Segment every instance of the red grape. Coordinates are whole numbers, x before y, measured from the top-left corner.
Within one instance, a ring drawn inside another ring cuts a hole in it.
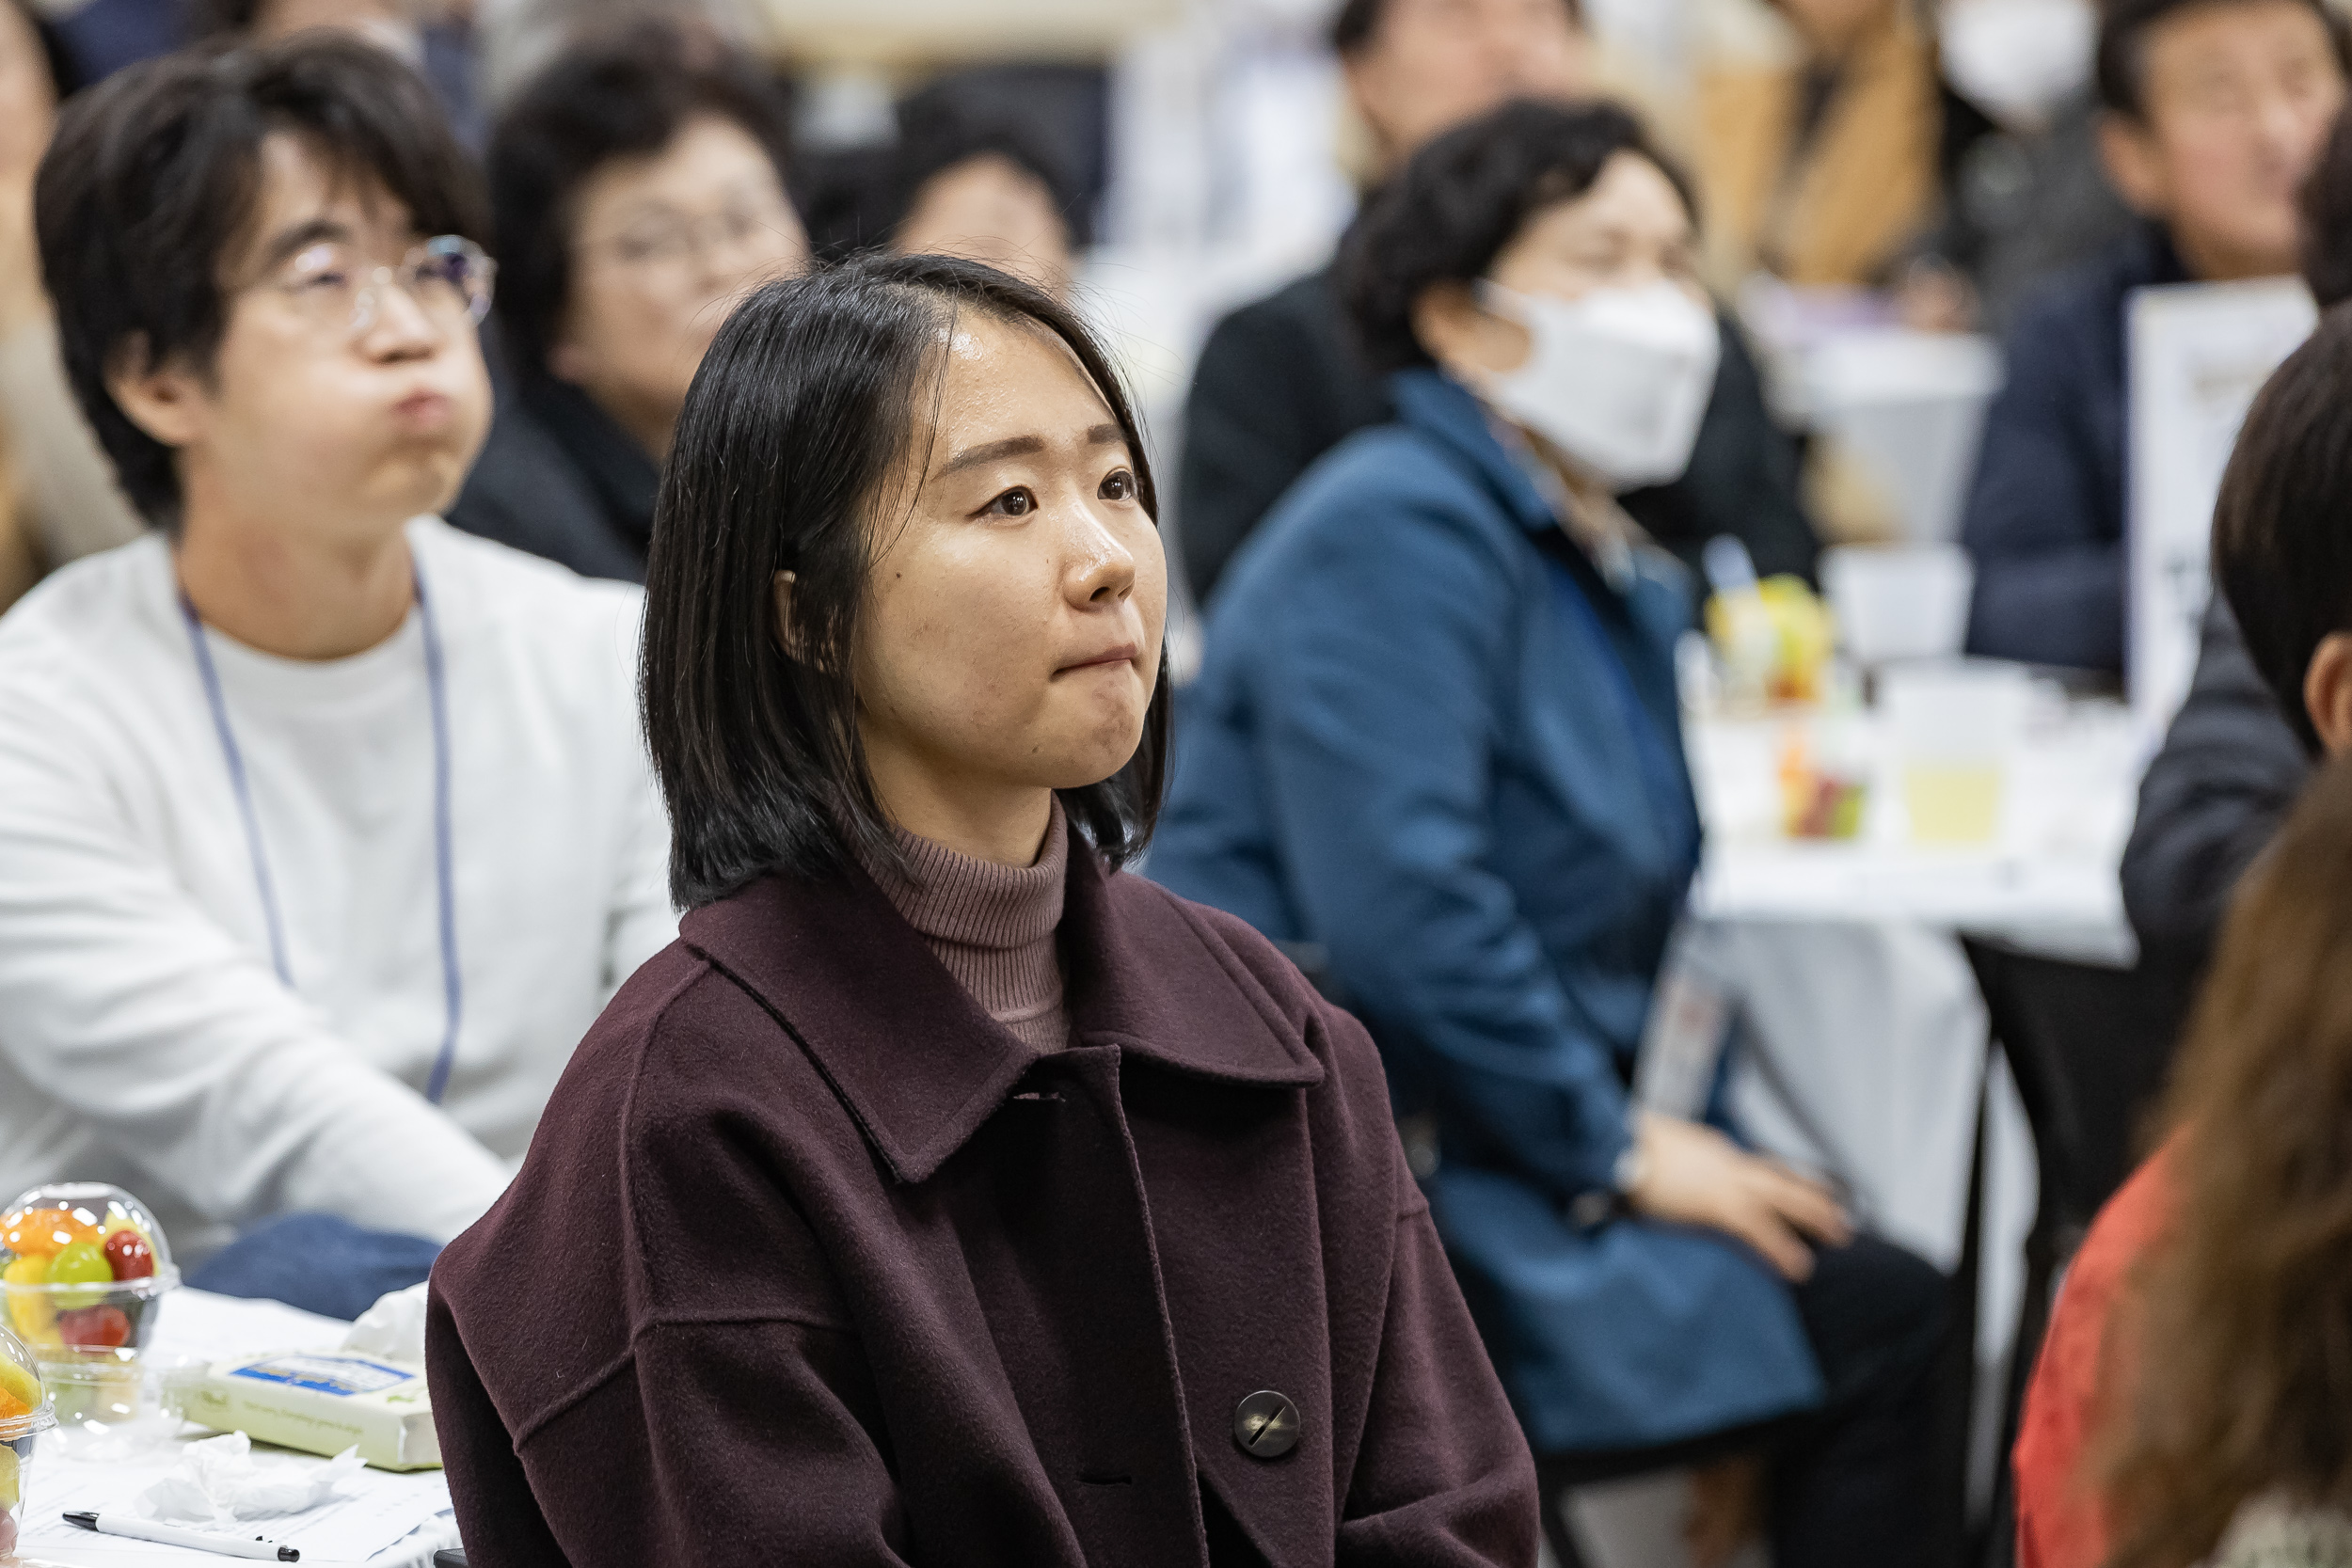
[[[156,1273],[153,1252],[145,1238],[135,1230],[127,1228],[115,1231],[105,1238],[103,1253],[117,1281],[151,1277]]]

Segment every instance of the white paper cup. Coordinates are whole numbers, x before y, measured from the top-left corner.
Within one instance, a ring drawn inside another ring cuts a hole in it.
[[[1820,577],[1837,625],[1841,643],[1856,663],[1872,668],[1901,660],[1957,659],[1963,647],[1974,580],[1973,565],[1965,552],[1953,544],[1840,547],[1824,552]]]

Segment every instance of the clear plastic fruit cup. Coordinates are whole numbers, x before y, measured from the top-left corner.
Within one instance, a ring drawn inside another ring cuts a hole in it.
[[[39,1439],[56,1423],[38,1361],[19,1338],[0,1325],[0,1563],[14,1562],[24,1519],[28,1478]]]
[[[0,1210],[0,1297],[8,1327],[30,1348],[58,1419],[70,1422],[127,1420],[142,1413],[141,1352],[152,1336],[162,1298],[180,1282],[167,1239],[144,1205],[119,1187],[97,1183],[60,1183],[32,1189]]]

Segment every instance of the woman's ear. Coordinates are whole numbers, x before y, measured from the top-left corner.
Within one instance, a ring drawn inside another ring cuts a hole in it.
[[[122,412],[141,432],[165,446],[176,449],[190,445],[201,434],[203,403],[199,380],[177,360],[160,368],[151,364],[146,335],[135,334],[122,341],[109,359],[106,376],[106,390]]]
[[[1524,326],[1482,306],[1469,283],[1451,279],[1429,285],[1414,302],[1410,315],[1414,337],[1438,366],[1459,380],[1473,386],[1486,374],[1506,373],[1523,365],[1532,350],[1532,339]]]
[[[2319,643],[2307,669],[2303,693],[2307,711],[2328,756],[2336,757],[2352,751],[2352,632],[2339,632],[2328,635]]]

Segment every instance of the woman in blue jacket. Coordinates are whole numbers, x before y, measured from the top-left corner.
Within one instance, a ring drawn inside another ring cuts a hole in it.
[[[1715,317],[1695,277],[1689,194],[1622,110],[1517,103],[1434,142],[1372,201],[1343,252],[1343,287],[1357,330],[1391,380],[1398,422],[1356,436],[1309,471],[1242,555],[1211,608],[1206,666],[1186,697],[1173,788],[1150,872],[1180,893],[1238,913],[1276,939],[1322,946],[1335,980],[1381,1037],[1399,1103],[1436,1130],[1420,1164],[1452,1258],[1538,1459],[1560,1484],[1678,1464],[1700,1466],[1705,1531],[1726,1552],[1764,1506],[1781,1568],[1924,1561],[1931,1541],[1925,1377],[1937,1333],[1943,1282],[1925,1262],[1851,1231],[1830,1195],[1708,1126],[1635,1112],[1626,1087],[1665,946],[1698,861],[1699,826],[1681,744],[1672,648],[1690,620],[1691,584],[1614,505],[1617,492],[1673,478],[1685,465],[1720,352]]]

